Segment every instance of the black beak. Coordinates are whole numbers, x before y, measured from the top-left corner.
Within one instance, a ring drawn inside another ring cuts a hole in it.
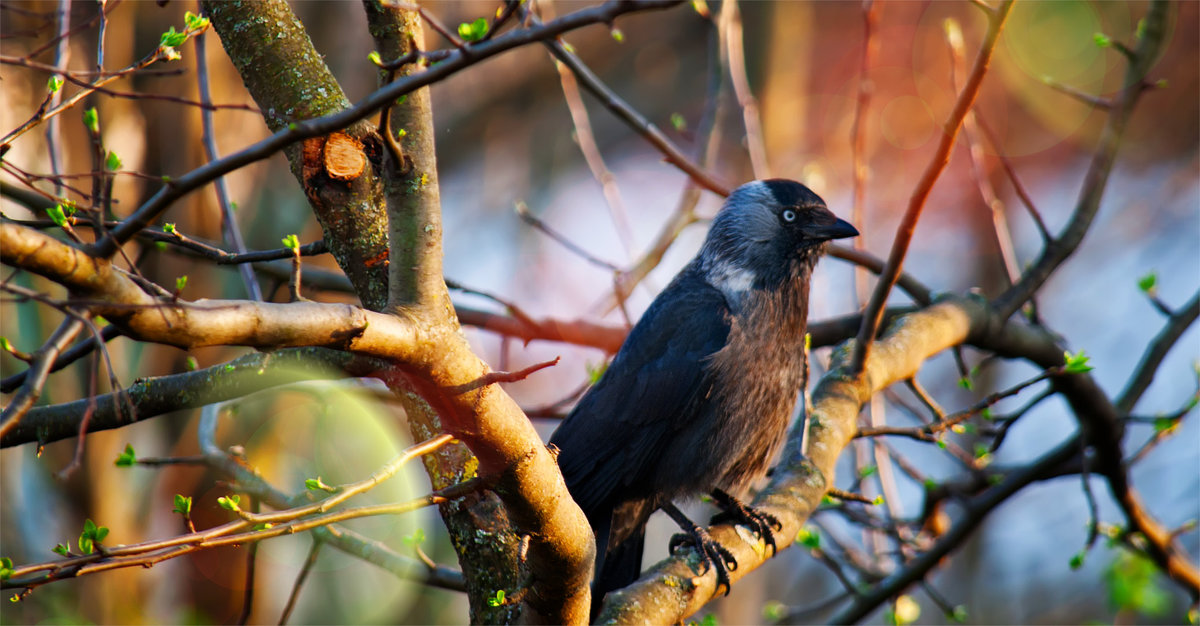
[[[860,233],[854,226],[842,219],[837,219],[833,224],[822,226],[817,226],[808,228],[806,233],[810,238],[823,241],[858,236]]]

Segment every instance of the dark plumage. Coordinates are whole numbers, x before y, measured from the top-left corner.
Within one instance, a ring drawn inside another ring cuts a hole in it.
[[[635,580],[640,572],[645,521],[656,509],[665,509],[682,525],[685,521],[671,502],[719,490],[737,495],[763,476],[782,444],[802,381],[810,275],[828,240],[858,235],[853,226],[835,217],[816,194],[797,182],[777,179],[747,183],[733,192],[713,221],[702,249],[659,295],[633,329],[599,382],[589,390],[551,438],[568,488],[589,519],[597,537],[597,573],[594,584],[594,600]],[[733,514],[770,537],[769,516],[748,520],[735,502]],[[723,578],[726,560],[711,550],[706,553]],[[730,504],[719,491],[717,501],[728,509]]]

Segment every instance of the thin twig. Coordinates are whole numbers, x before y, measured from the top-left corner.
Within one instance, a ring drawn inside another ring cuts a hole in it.
[[[225,177],[219,176],[213,182],[222,218],[221,225],[226,244],[232,247],[235,253],[244,254],[247,250],[240,228],[235,217]],[[200,99],[204,104],[212,101],[206,51],[207,37],[202,34],[195,38],[195,52],[197,60],[197,76]],[[205,107],[201,112],[202,138],[206,159],[211,162],[220,158],[215,136],[213,111]],[[238,269],[249,298],[255,301],[263,301],[263,295],[252,267],[248,265],[240,265]]]
[[[722,3],[717,22],[718,30],[723,41],[722,56],[730,75],[733,89],[742,110],[743,123],[746,131],[746,145],[750,158],[754,177],[759,180],[771,178],[771,173],[768,164],[758,104],[749,83],[746,67],[742,20],[737,0],[726,0]]]
[[[974,64],[972,71],[943,129],[943,135],[935,154],[918,183],[896,233],[886,267],[864,312],[864,319],[856,340],[849,370],[854,373],[861,372],[880,324],[888,295],[897,281],[918,221],[933,186],[946,166],[963,120],[972,107],[987,69],[998,38],[1012,5],[1012,0],[1007,0],[998,7],[993,18],[989,20],[988,31]]]
[[[286,624],[296,604],[301,589],[308,576],[311,572],[316,562],[323,542],[315,538],[309,551],[308,555],[294,583],[280,618],[279,621],[280,626]]]

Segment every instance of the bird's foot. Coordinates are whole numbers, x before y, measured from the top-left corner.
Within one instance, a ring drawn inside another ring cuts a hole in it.
[[[694,547],[701,557],[701,561],[705,568],[702,573],[707,572],[708,567],[712,567],[716,573],[717,581],[716,589],[718,593],[723,585],[727,596],[732,588],[729,572],[737,569],[737,561],[730,551],[712,538],[706,531],[690,520],[671,504],[662,508],[680,527],[684,533],[674,535],[669,542],[669,551],[674,554],[676,548],[686,546]]]
[[[773,531],[782,529],[782,525],[774,515],[747,505],[720,489],[714,489],[711,494],[715,503],[721,508],[722,512],[713,517],[709,523],[714,524],[730,523],[748,526],[771,550],[772,554],[778,552]]]

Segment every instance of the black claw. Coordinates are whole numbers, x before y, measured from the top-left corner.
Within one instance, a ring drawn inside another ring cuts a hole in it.
[[[782,529],[782,525],[776,517],[771,514],[745,504],[720,489],[713,489],[712,496],[714,501],[723,511],[712,518],[711,524],[731,523],[747,526],[770,548],[773,554],[778,552],[773,531]]]
[[[700,573],[706,573],[709,567],[714,568],[717,578],[717,592],[724,586],[726,596],[730,593],[731,583],[729,572],[737,569],[738,565],[736,559],[730,551],[712,538],[706,531],[689,520],[671,504],[662,507],[680,526],[684,533],[674,535],[669,542],[669,549],[673,554],[677,548],[685,546],[694,547],[700,555],[703,568]]]
[[[724,587],[724,595],[728,595],[731,589],[731,582],[729,576],[729,572],[736,570],[738,566],[735,558],[729,550],[711,538],[705,530],[697,526],[694,533],[682,533],[674,535],[670,540],[669,548],[673,554],[677,548],[686,546],[695,548],[700,554],[703,568],[700,573],[707,573],[709,566],[715,570],[717,581],[716,588],[718,592]]]

